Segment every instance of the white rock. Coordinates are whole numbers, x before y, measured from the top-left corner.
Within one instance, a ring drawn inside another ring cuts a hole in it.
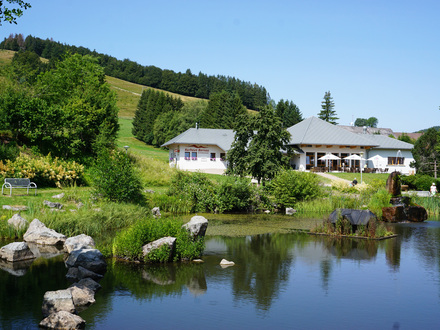
[[[79,316],[65,311],[59,311],[51,314],[40,322],[40,327],[50,329],[85,329],[85,320]]]
[[[74,250],[83,249],[94,249],[95,247],[95,243],[92,237],[89,236],[84,234],[81,234],[76,236],[67,238],[64,244],[64,246],[67,252],[70,253]]]
[[[143,249],[143,255],[144,257],[151,253],[152,251],[160,248],[165,245],[168,245],[170,249],[170,254],[168,260],[171,260],[174,252],[175,247],[176,239],[175,237],[164,237],[162,238],[154,241],[147,244],[143,246],[142,251]]]
[[[14,242],[4,246],[0,249],[0,258],[5,259],[8,261],[13,262],[26,260],[33,259],[36,257],[34,255],[31,251],[28,246],[25,242]]]
[[[22,217],[21,217],[19,213],[15,213],[9,220],[8,218],[8,224],[15,229],[20,230],[20,229],[24,229],[28,224],[28,221]]]
[[[222,267],[226,267],[235,265],[236,264],[232,261],[229,261],[225,259],[222,259],[220,263],[220,264]]]
[[[64,289],[66,290],[48,291],[44,294],[42,312],[45,317],[53,313],[61,311],[65,311],[71,313],[77,313],[73,302],[73,298],[70,289]]]
[[[208,226],[208,221],[205,217],[201,216],[193,216],[190,221],[182,226],[184,228],[194,237],[199,236],[204,237]]]
[[[30,224],[26,232],[23,237],[24,241],[29,242],[46,245],[54,245],[63,244],[67,237],[53,230],[46,227],[42,222],[35,218]]]

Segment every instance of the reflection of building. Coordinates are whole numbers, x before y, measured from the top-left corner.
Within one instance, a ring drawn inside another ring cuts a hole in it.
[[[391,172],[396,170],[408,175],[414,171],[408,165],[414,160],[411,151],[413,145],[380,134],[355,133],[317,118],[311,117],[287,129],[291,135],[290,145],[297,151],[290,161],[290,163],[294,169],[305,170],[320,170],[328,167],[332,170],[346,170],[359,171],[359,167],[377,168],[381,170]],[[224,157],[234,141],[234,131],[225,129],[213,129],[191,128],[162,145],[170,149],[170,165],[185,170],[201,170],[224,171],[228,165]],[[375,157],[374,161],[343,160],[350,155],[358,155],[365,159]],[[342,159],[334,160],[319,160],[327,154],[332,154]]]

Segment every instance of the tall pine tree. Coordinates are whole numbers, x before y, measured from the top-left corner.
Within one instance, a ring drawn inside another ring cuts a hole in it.
[[[324,120],[332,124],[337,124],[336,120],[340,119],[336,116],[336,112],[334,109],[335,104],[334,103],[330,91],[326,91],[323,100],[321,103],[321,107],[322,109],[318,115],[319,118]]]

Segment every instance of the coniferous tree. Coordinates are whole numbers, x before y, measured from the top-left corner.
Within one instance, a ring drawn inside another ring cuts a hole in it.
[[[246,110],[237,94],[232,95],[226,91],[222,91],[220,92],[211,94],[208,104],[208,106],[201,116],[200,126],[204,128],[220,128],[233,129],[236,124],[236,119],[238,115],[246,113]]]
[[[439,134],[435,128],[430,128],[416,141],[412,150],[412,153],[415,161],[414,164],[419,174],[423,174],[434,175],[434,165],[440,166],[440,155]]]
[[[326,91],[323,100],[321,103],[321,107],[322,109],[318,115],[319,118],[328,122],[332,124],[337,124],[336,120],[340,119],[336,116],[336,112],[334,109],[334,105],[335,107],[330,91]]]
[[[251,119],[247,113],[237,115],[236,121],[237,125],[235,126],[234,133],[235,131],[234,141],[231,146],[231,148],[228,152],[226,158],[228,162],[228,167],[226,173],[230,175],[246,176],[249,172],[248,167],[248,144],[254,133],[252,124]]]
[[[297,106],[291,101],[285,100],[281,99],[276,106],[276,113],[281,120],[283,124],[283,127],[287,128],[292,126],[298,123],[303,120],[302,114]]]

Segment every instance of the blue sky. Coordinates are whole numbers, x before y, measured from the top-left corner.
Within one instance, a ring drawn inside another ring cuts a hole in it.
[[[1,39],[13,33],[53,39],[67,44],[86,47],[122,59],[127,58],[143,65],[154,65],[161,68],[184,72],[189,68],[194,73],[202,72],[211,75],[227,75],[264,86],[274,100],[289,99],[298,105],[304,117],[318,116],[325,91],[331,91],[340,124],[348,125],[354,118],[378,117],[379,126],[407,133],[439,124],[440,84],[439,1],[371,0],[326,1],[322,0],[292,1],[208,1],[172,1],[54,0],[28,0],[32,5],[18,21],[17,25],[3,24],[0,28]]]

